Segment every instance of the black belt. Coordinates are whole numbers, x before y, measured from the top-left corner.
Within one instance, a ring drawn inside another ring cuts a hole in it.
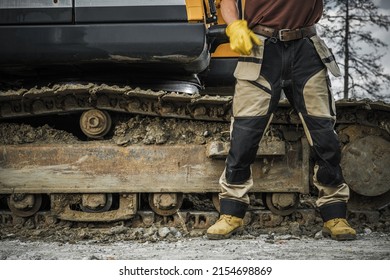
[[[289,41],[301,39],[303,38],[312,36],[316,34],[316,29],[315,25],[298,29],[276,29],[265,26],[259,25],[255,25],[252,29],[255,33],[261,35],[272,38],[276,38],[280,40],[281,41]]]

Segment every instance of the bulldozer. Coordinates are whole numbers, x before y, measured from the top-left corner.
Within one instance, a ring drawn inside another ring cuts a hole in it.
[[[231,52],[225,32],[225,24],[220,13],[220,1],[192,0],[151,0],[147,1],[127,0],[71,0],[9,1],[0,2],[0,129],[2,145],[0,153],[0,211],[1,221],[30,219],[63,220],[79,222],[107,222],[132,220],[136,223],[151,224],[160,216],[166,220],[183,212],[194,228],[206,228],[215,221],[219,207],[218,197],[219,187],[218,180],[225,166],[224,160],[229,148],[229,126],[235,81],[233,74],[239,54]],[[358,100],[340,100],[336,102],[338,118],[336,127],[342,146],[342,166],[345,178],[351,189],[350,211],[358,213],[375,213],[389,206],[390,200],[390,156],[390,105],[380,101]],[[297,115],[287,101],[281,100],[269,129],[262,141],[253,168],[254,186],[253,190],[254,204],[249,212],[263,211],[278,216],[287,216],[301,210],[303,197],[316,196],[312,183],[313,165],[310,148]],[[155,118],[162,120],[180,120],[187,126],[214,125],[223,127],[218,137],[208,137],[212,133],[217,134],[218,129],[200,132],[208,141],[184,143],[129,143],[120,146],[112,141],[118,117]],[[5,128],[17,123],[33,124],[38,119],[48,120],[56,127],[65,122],[67,128],[79,135],[79,140],[71,143],[11,143]],[[211,208],[192,209],[187,200],[197,195],[210,199]]]

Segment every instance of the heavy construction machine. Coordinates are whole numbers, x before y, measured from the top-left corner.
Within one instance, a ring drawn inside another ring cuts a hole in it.
[[[86,222],[107,222],[133,219],[144,224],[152,224],[158,216],[168,220],[181,214],[195,228],[207,228],[217,216],[219,187],[218,182],[229,146],[229,125],[234,82],[233,72],[237,61],[237,54],[231,51],[224,31],[225,26],[219,11],[219,1],[193,0],[17,0],[2,0],[0,4],[0,104],[1,132],[0,171],[0,213],[2,222],[30,219],[62,220]],[[342,144],[342,162],[345,178],[352,191],[349,211],[373,213],[387,207],[390,201],[390,176],[388,171],[390,160],[390,106],[382,102],[339,100],[337,104],[338,120],[336,128]],[[310,149],[297,115],[287,102],[281,101],[272,123],[262,142],[253,169],[254,180],[252,218],[261,210],[279,216],[286,216],[300,210],[302,197],[316,195],[311,182],[313,164]],[[112,141],[118,114],[122,117],[137,117],[139,121],[145,116],[161,119],[182,120],[194,128],[200,124],[225,126],[224,137],[211,137],[214,132],[204,131],[202,136],[209,139],[200,143],[133,143],[118,145]],[[82,130],[78,141],[70,143],[12,143],[8,140],[13,137],[5,128],[22,123],[32,124],[42,118],[49,121],[53,127],[60,127],[60,121],[71,131]],[[186,203],[186,199],[194,199],[197,195],[209,198],[213,209],[191,208],[194,204]]]

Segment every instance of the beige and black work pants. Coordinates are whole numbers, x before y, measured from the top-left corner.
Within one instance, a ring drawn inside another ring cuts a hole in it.
[[[308,141],[314,153],[316,162],[315,167],[314,183],[320,192],[317,202],[324,221],[338,217],[346,217],[346,203],[349,197],[349,188],[344,182],[342,172],[339,164],[341,155],[338,138],[334,130],[336,117],[334,100],[330,90],[330,81],[328,75],[328,68],[334,67],[333,55],[329,55],[327,48],[318,36],[312,37],[286,42],[282,42],[274,38],[261,37],[263,41],[263,46],[254,47],[251,56],[240,56],[235,75],[237,80],[233,102],[233,116],[231,130],[231,147],[226,162],[226,167],[220,179],[221,191],[220,195],[221,213],[243,217],[249,202],[248,193],[253,185],[250,165],[254,162],[259,143],[266,129],[279,102],[282,90],[301,118]],[[324,52],[321,48],[326,48]]]

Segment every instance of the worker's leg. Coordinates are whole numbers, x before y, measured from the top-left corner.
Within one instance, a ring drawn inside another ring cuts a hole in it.
[[[278,103],[280,96],[280,88],[273,83],[278,75],[276,74],[272,76],[267,69],[272,69],[277,72],[277,67],[269,67],[268,62],[270,58],[277,59],[277,55],[272,55],[272,48],[268,48],[266,44],[266,49],[263,60],[258,56],[239,62],[236,71],[237,82],[233,102],[233,116],[231,127],[231,146],[226,161],[226,167],[220,178],[221,191],[220,196],[220,211],[221,215],[220,219],[216,224],[209,228],[207,234],[209,238],[216,239],[227,238],[242,225],[242,220],[249,204],[248,191],[252,188],[253,184],[251,173],[251,166],[255,159],[259,144],[266,128],[272,118],[272,114]],[[260,65],[255,64],[263,62],[266,67],[262,69],[260,75]],[[281,66],[276,61],[275,64]],[[258,73],[253,76],[253,72]]]
[[[349,189],[344,180],[340,165],[341,155],[339,140],[334,128],[336,116],[334,101],[330,88],[330,83],[326,68],[323,65],[319,57],[313,52],[314,48],[310,43],[302,41],[300,46],[296,46],[296,49],[302,48],[295,55],[296,66],[293,73],[294,79],[290,98],[292,98],[295,106],[303,123],[306,135],[314,153],[316,161],[313,181],[319,192],[319,196],[317,202],[322,217],[324,221],[324,232],[329,233],[333,238],[341,240],[355,238],[356,232],[350,227],[346,221],[347,202],[349,198]],[[311,60],[305,54],[311,51],[313,55]]]

